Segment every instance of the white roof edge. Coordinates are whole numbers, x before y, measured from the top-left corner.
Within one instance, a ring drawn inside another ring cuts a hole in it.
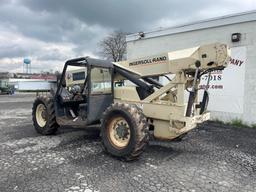
[[[161,36],[168,35],[185,32],[215,27],[223,26],[233,24],[241,23],[245,22],[256,21],[256,9],[251,11],[244,12],[222,16],[204,20],[197,21],[171,27],[154,30],[152,31],[144,32],[145,35],[146,36],[140,39],[146,39]],[[139,35],[139,33],[134,33],[126,36],[126,40],[127,42],[131,41],[140,40]]]

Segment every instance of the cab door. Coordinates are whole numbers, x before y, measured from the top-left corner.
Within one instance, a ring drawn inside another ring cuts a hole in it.
[[[89,90],[88,105],[88,109],[87,124],[98,123],[96,122],[100,120],[102,114],[106,109],[108,107],[113,103],[113,86],[112,73],[112,69],[110,68],[99,67],[94,66],[90,66],[89,79],[89,84],[88,88]]]

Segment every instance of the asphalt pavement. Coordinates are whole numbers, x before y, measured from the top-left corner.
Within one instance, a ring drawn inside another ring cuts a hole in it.
[[[32,103],[36,94],[19,94],[11,96],[0,96],[0,192],[19,191],[25,192],[44,191],[76,191],[80,192],[131,191],[172,191],[176,192],[183,191],[197,192],[206,191],[235,191],[239,192],[244,191],[256,192],[256,129],[250,128],[236,128],[213,123],[208,123],[192,131],[180,142],[161,142],[152,140],[140,159],[129,163],[120,161],[110,156],[103,151],[99,137],[95,134],[82,129],[68,128],[60,128],[56,135],[50,136],[42,136],[36,133],[32,125],[31,114]]]

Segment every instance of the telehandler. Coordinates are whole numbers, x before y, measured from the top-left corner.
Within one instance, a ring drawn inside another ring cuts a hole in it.
[[[54,134],[60,126],[66,125],[85,128],[91,125],[100,124],[100,132],[103,144],[106,151],[114,156],[127,160],[132,160],[137,158],[144,150],[149,140],[149,131],[152,130],[153,136],[157,139],[171,140],[180,137],[197,126],[198,123],[202,123],[210,118],[207,108],[209,97],[207,89],[207,84],[200,102],[198,96],[200,77],[205,74],[209,74],[215,70],[222,70],[226,67],[229,56],[229,50],[226,44],[214,43],[191,48],[167,53],[145,58],[117,63],[113,62],[85,57],[68,60],[65,64],[61,76],[56,84],[56,88],[51,90],[51,96],[38,96],[34,102],[32,112],[34,126],[37,132],[44,135]],[[165,77],[169,81],[165,86],[158,82],[155,77]],[[67,70],[68,66],[79,67],[79,70],[71,72]],[[188,92],[188,97],[184,96],[186,91]]]

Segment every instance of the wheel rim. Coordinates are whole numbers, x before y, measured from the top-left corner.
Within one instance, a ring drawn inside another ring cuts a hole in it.
[[[113,146],[116,148],[121,149],[127,146],[130,140],[130,129],[129,125],[126,120],[122,117],[116,117],[111,119],[109,123],[107,128],[108,132],[108,138]]]
[[[39,104],[36,109],[36,117],[37,123],[40,127],[44,127],[46,124],[46,108],[44,104]]]

